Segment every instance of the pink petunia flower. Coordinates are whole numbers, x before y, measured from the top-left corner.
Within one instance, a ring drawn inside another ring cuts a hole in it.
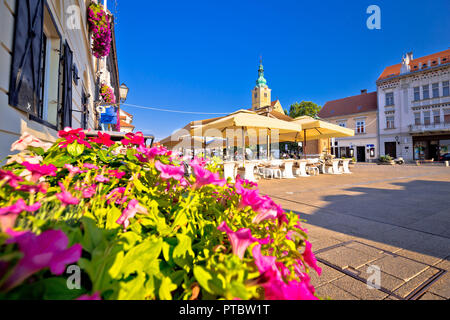
[[[22,164],[27,170],[31,172],[32,176],[31,177],[31,181],[34,182],[38,182],[41,177],[48,176],[56,176],[56,174],[57,168],[52,164],[46,165],[32,164],[28,162],[23,162]]]
[[[111,180],[110,179],[105,177],[106,176],[101,175],[97,175],[95,178],[95,182],[96,181],[100,183],[107,183]]]
[[[19,214],[24,211],[30,212],[34,212],[40,209],[41,205],[42,204],[38,202],[28,207],[23,199],[18,199],[16,203],[14,205],[7,207],[0,208],[0,215],[3,215],[8,213],[13,214]]]
[[[23,181],[23,178],[20,177],[9,171],[4,170],[0,170],[0,181],[5,180],[12,188],[16,188],[20,185],[18,183]]]
[[[97,170],[100,168],[94,165],[89,163],[86,163],[82,165],[84,166],[82,167],[93,170]]]
[[[94,293],[94,294],[90,296],[86,294],[87,295],[83,295],[76,299],[77,300],[83,301],[83,300],[87,301],[92,300],[102,300],[99,292],[98,292]]]
[[[181,180],[184,176],[184,167],[180,166],[166,165],[162,164],[160,161],[156,161],[155,164],[155,168],[161,173],[160,175],[161,179],[166,180],[170,179]]]
[[[77,143],[85,146],[88,148],[92,148],[92,147],[88,142],[84,140],[85,136],[85,133],[84,133],[82,128],[77,129],[73,130],[70,128],[66,128],[62,131],[58,131],[58,135],[60,138],[64,138],[64,141],[60,142],[59,144],[60,148],[64,148],[73,143],[76,141]]]
[[[59,230],[49,230],[44,232],[38,236],[30,232],[25,232],[17,233],[8,229],[7,233],[12,237],[7,240],[8,244],[13,243],[17,243],[23,256],[15,268],[13,272],[6,280],[2,289],[6,291],[11,289],[22,283],[26,279],[33,274],[45,268],[49,268],[54,275],[61,275],[65,271],[66,265],[77,262],[81,256],[82,248],[80,244],[76,244],[69,248],[67,248],[69,242],[65,233]]]
[[[64,208],[65,207],[69,205],[75,205],[79,204],[80,200],[72,195],[70,192],[66,191],[63,184],[60,182],[59,181],[59,185],[62,191],[61,193],[56,194],[56,196],[62,203]]]
[[[227,225],[225,221],[219,225],[218,230],[224,232],[226,232],[228,236],[231,243],[233,254],[237,255],[241,259],[243,259],[245,253],[249,245],[258,240],[253,238],[251,234],[251,230],[243,228],[234,233]]]
[[[126,197],[124,197],[125,199],[124,201],[121,201],[122,197],[125,192],[126,188],[124,187],[114,188],[106,197],[108,205],[109,203],[115,201],[116,204],[123,204],[126,200]]]
[[[65,168],[68,170],[71,176],[76,176],[74,175],[84,172],[79,168],[69,164],[65,164],[64,167]]]
[[[96,193],[96,185],[89,185],[91,186],[86,186],[82,191],[82,195],[84,199],[92,198]]]
[[[166,155],[168,151],[166,148],[162,147],[158,147],[148,148],[143,145],[140,145],[136,150],[142,154],[136,154],[136,157],[138,157],[139,161],[144,162],[148,162],[156,158],[156,156]]]
[[[122,214],[116,222],[120,225],[123,225],[125,231],[129,224],[129,219],[134,217],[137,213],[146,214],[148,214],[148,210],[146,208],[139,204],[140,203],[136,200],[134,199],[129,202],[129,203],[126,209],[124,210]]]
[[[225,179],[221,179],[219,173],[213,173],[199,165],[192,165],[193,170],[195,177],[196,180],[193,186],[194,189],[197,189],[203,186],[208,185],[214,185],[223,186],[227,183]]]
[[[316,271],[319,276],[321,275],[321,268],[317,265],[317,261],[311,249],[312,247],[311,243],[309,241],[305,241],[305,250],[303,254],[304,261],[312,268]]]

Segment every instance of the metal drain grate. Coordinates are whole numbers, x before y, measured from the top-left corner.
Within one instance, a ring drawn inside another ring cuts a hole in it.
[[[410,293],[406,297],[402,297],[390,290],[383,287],[380,287],[378,290],[400,300],[416,300],[423,296],[432,285],[448,271],[445,270],[398,254],[355,240],[352,240],[347,242],[342,243],[318,250],[315,253],[317,261],[318,261],[338,271],[355,279],[364,283],[367,283],[366,279],[363,278],[358,275],[359,271],[351,267],[347,268],[343,268],[336,265],[328,261],[316,256],[319,254],[335,249],[346,246],[353,243],[357,243],[378,250],[383,254],[390,255],[394,257],[400,257],[404,259],[424,265],[428,267],[437,271],[438,272],[426,280],[418,286]],[[400,288],[401,287],[394,289],[396,290]]]

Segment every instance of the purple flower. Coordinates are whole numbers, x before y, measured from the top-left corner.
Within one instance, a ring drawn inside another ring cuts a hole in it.
[[[123,226],[125,230],[128,226],[129,224],[129,219],[134,217],[137,213],[145,214],[149,214],[146,208],[140,205],[138,201],[134,199],[129,202],[129,203],[127,207],[123,212],[122,214],[116,222],[120,225],[124,225]]]
[[[54,275],[61,275],[65,270],[66,264],[76,263],[80,258],[82,249],[81,244],[76,244],[69,248],[67,246],[69,241],[66,235],[61,230],[49,230],[44,232],[38,236],[30,232],[23,232],[19,233],[9,230],[7,233],[12,237],[7,240],[8,244],[13,243],[17,243],[23,256],[16,266],[12,273],[8,278],[3,285],[3,290],[9,290],[20,284],[31,275],[45,268],[49,268]]]
[[[252,237],[250,229],[245,229],[243,228],[234,233],[227,225],[225,221],[219,225],[218,229],[219,231],[226,232],[228,236],[232,246],[233,254],[237,255],[241,259],[243,259],[245,253],[249,245],[258,240]]]

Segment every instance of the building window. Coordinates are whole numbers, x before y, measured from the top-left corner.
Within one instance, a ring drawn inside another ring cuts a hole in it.
[[[414,87],[414,101],[419,101],[420,99],[420,87]]]
[[[257,93],[255,91],[254,98],[257,98]]]
[[[443,84],[443,96],[448,96],[450,95],[449,92],[449,81],[444,81]]]
[[[365,133],[365,122],[364,120],[360,120],[356,122],[356,132],[357,134],[361,134]]]
[[[432,94],[433,98],[438,98],[439,96],[439,83],[435,83],[433,84],[432,85]]]
[[[430,111],[425,111],[424,114],[424,125],[430,125],[431,121]]]
[[[444,123],[449,124],[450,122],[450,109],[446,109],[442,110],[444,111]]]
[[[265,98],[267,98],[267,93],[264,93]]]
[[[439,124],[441,123],[440,114],[440,110],[434,110],[433,113],[433,120],[435,124]]]
[[[394,93],[392,92],[388,93],[386,93],[386,106],[393,106],[394,104]]]
[[[386,128],[389,129],[393,129],[395,128],[394,123],[394,116],[388,116],[390,117],[386,117]]]
[[[415,124],[416,126],[421,125],[421,114],[420,112],[416,112],[415,114],[414,112]]]
[[[423,99],[428,99],[430,98],[429,93],[429,85],[426,85],[422,87],[423,93]]]
[[[338,124],[340,126],[346,128],[346,121],[339,121]]]

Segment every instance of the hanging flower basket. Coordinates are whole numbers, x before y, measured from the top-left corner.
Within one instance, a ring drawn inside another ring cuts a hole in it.
[[[112,38],[110,24],[110,18],[103,8],[102,4],[98,4],[93,2],[88,6],[88,21],[90,29],[92,33],[93,43],[92,47],[93,53],[95,57],[100,58],[108,56],[110,51],[111,44]]]
[[[115,104],[116,102],[114,93],[112,89],[112,88],[105,84],[102,84],[100,91],[100,94],[105,103],[111,104]]]

